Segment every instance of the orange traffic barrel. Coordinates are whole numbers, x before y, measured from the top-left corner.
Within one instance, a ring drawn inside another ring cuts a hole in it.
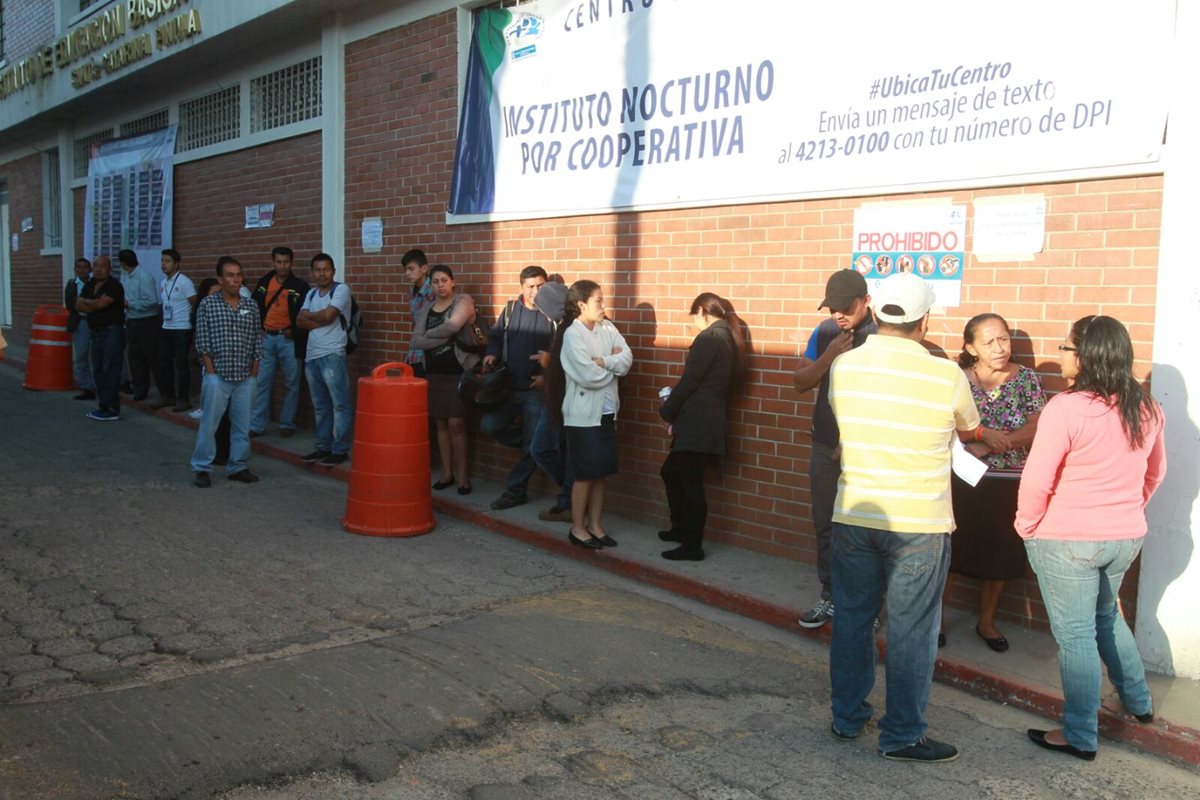
[[[392,362],[375,367],[370,377],[359,378],[350,476],[343,527],[347,532],[378,536],[412,536],[427,533],[435,527],[432,505],[428,419],[427,381],[414,377],[412,368],[407,364]]]
[[[27,390],[69,391],[74,389],[72,358],[72,335],[67,331],[68,311],[60,306],[42,305],[37,308],[33,318],[26,363],[26,370],[23,388]]]

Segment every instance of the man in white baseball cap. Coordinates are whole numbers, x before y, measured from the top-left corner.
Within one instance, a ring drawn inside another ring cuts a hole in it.
[[[874,620],[887,602],[886,712],[879,722],[879,753],[892,761],[943,762],[958,758],[956,747],[926,737],[925,711],[930,691],[941,612],[940,599],[948,570],[953,519],[950,489],[951,440],[956,431],[972,431],[981,424],[966,378],[954,362],[932,356],[920,343],[928,329],[928,314],[935,300],[931,286],[917,274],[899,273],[884,279],[872,294],[878,333],[839,357],[831,367],[829,400],[841,433],[842,471],[832,519],[831,567],[833,601],[838,613],[831,638],[832,736],[845,742],[857,738],[874,712],[867,699],[873,687],[875,672]]]

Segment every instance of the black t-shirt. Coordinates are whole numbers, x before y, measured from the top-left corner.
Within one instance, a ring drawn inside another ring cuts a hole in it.
[[[427,349],[424,357],[426,374],[459,374],[462,370],[454,350],[454,342],[452,341],[435,348]],[[450,309],[436,311],[431,308],[428,313],[426,324],[427,331],[437,327],[444,323]]]
[[[95,278],[89,280],[85,285],[80,297],[89,300],[98,299],[106,296],[112,298],[113,302],[104,309],[87,313],[87,321],[90,329],[96,329],[113,325],[123,325],[125,320],[125,300],[123,286],[114,277],[109,277],[103,284],[97,288],[97,282]]]

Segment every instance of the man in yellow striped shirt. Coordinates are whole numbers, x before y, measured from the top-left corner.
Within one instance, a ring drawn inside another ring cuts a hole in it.
[[[920,343],[928,330],[928,313],[935,299],[929,283],[913,273],[898,273],[884,279],[873,293],[878,332],[861,346],[838,357],[831,366],[830,402],[841,433],[842,469],[834,511],[831,558],[834,605],[837,609],[830,651],[834,737],[845,740],[856,738],[873,714],[867,698],[873,686],[875,670],[873,623],[887,598],[887,711],[879,723],[879,751],[885,758],[904,761],[945,762],[959,757],[955,747],[927,738],[924,714],[930,691],[940,619],[940,600],[949,564],[951,532],[954,528],[950,494],[951,445],[957,431],[973,431],[981,423],[964,374],[953,362],[932,356]]]

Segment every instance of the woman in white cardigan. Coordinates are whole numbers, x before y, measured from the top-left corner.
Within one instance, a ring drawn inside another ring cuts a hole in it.
[[[546,407],[549,413],[561,413],[567,444],[567,457],[575,476],[572,498],[573,521],[568,536],[572,543],[592,549],[614,546],[618,543],[604,531],[602,520],[605,477],[618,471],[617,446],[615,421],[619,406],[618,377],[629,373],[633,356],[623,337],[606,318],[602,292],[598,284],[587,279],[573,283],[566,296],[563,322],[557,333],[551,367],[546,377],[550,399]]]

